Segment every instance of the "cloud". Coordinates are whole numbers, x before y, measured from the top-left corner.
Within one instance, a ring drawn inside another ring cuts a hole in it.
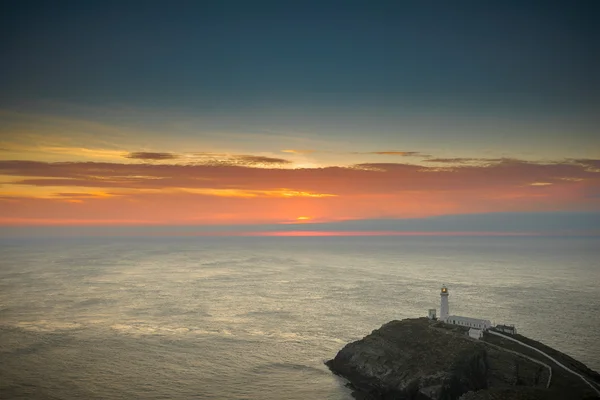
[[[599,211],[600,173],[590,170],[589,165],[570,161],[535,163],[512,159],[504,159],[494,163],[457,165],[450,167],[427,166],[398,163],[374,163],[343,167],[305,168],[280,168],[279,159],[249,159],[239,155],[239,164],[233,163],[232,156],[224,155],[225,163],[201,161],[197,164],[6,161],[0,161],[0,173],[2,177],[0,219],[24,218],[36,221],[45,218],[82,220],[146,220],[158,223],[243,223],[292,221],[303,215],[310,215],[313,221],[376,218],[401,218],[463,213],[482,213],[502,211],[545,211],[578,210]],[[258,169],[251,163],[266,163]],[[64,200],[79,200],[72,204]]]
[[[196,189],[192,188],[179,188],[173,192],[175,192],[223,197],[252,198],[260,197],[281,198],[304,197],[320,198],[325,197],[335,197],[336,195],[332,194],[296,191],[283,188],[274,190],[261,190],[239,189],[222,189],[200,188]]]
[[[364,154],[385,155],[395,156],[410,157],[429,157],[429,156],[420,152],[414,151],[373,151],[371,152],[355,152],[352,154]]]
[[[408,157],[431,157],[428,155],[420,152],[414,151],[397,151],[393,150],[385,151],[356,152],[346,152],[324,151],[320,151],[308,149],[286,149],[281,152],[296,154],[328,153],[346,154],[379,155],[397,156]]]
[[[576,163],[598,167],[600,167],[600,160],[596,159],[569,159],[569,161]]]
[[[252,155],[204,152],[198,152],[194,153],[188,153],[184,155],[188,162],[195,165],[224,166],[258,167],[275,167],[292,164],[292,161],[286,159],[260,155]]]
[[[255,190],[268,190],[286,188],[291,190],[324,193],[360,194],[379,193],[395,193],[401,191],[419,190],[432,192],[515,188],[539,182],[552,183],[556,186],[563,187],[586,184],[597,184],[600,179],[599,174],[578,163],[560,162],[543,164],[507,159],[500,162],[481,165],[469,165],[441,168],[399,163],[369,163],[346,167],[288,169],[276,168],[282,163],[290,163],[286,160],[268,157],[240,155],[226,158],[224,162],[191,164],[135,164],[79,162],[0,161],[0,175],[9,176],[12,183],[37,186],[72,186],[138,188],[229,188]],[[265,164],[266,168],[252,168],[258,164]]]
[[[419,152],[411,151],[377,151],[375,152],[371,152],[370,154],[386,155],[407,156],[419,156],[423,155]]]
[[[461,157],[457,158],[427,158],[423,161],[430,162],[439,163],[458,164],[477,163],[482,164],[486,164],[495,163],[493,164],[502,163],[508,163],[512,162],[523,163],[532,163],[525,161],[506,157],[502,158],[464,158]]]
[[[163,152],[133,152],[126,155],[125,158],[147,161],[180,160],[191,164],[202,165],[222,165],[239,166],[260,167],[293,164],[290,160],[274,157],[259,155],[232,154],[224,153],[202,152],[178,154]]]
[[[61,192],[57,193],[52,194],[57,197],[76,198],[105,198],[114,196],[117,195],[112,193],[96,192]]]
[[[148,160],[170,160],[179,158],[179,156],[175,154],[171,153],[161,152],[132,152],[124,156],[129,159]]]
[[[582,165],[588,168],[586,169],[592,172],[600,172],[600,160],[592,159],[575,159],[570,161],[574,162]]]
[[[531,185],[529,186],[549,186],[553,184],[554,183],[546,182],[534,182],[529,184]]]
[[[18,159],[35,157],[38,160],[49,161],[47,160],[58,161],[71,160],[75,159],[80,161],[88,159],[93,160],[118,161],[128,154],[125,151],[105,148],[79,147],[64,145],[45,145],[42,140],[38,143],[32,144],[25,144],[10,142],[0,143],[3,146],[0,151],[10,153],[10,157],[14,159]]]
[[[234,160],[240,161],[242,164],[249,165],[282,164],[291,164],[292,162],[288,160],[280,158],[276,158],[263,156],[245,155],[238,155],[230,157]]]
[[[465,163],[477,161],[481,161],[483,159],[473,158],[429,158],[431,159],[426,159],[427,162],[444,163]]]
[[[287,149],[283,150],[280,150],[285,153],[300,154],[311,154],[317,152],[317,150],[305,149]]]

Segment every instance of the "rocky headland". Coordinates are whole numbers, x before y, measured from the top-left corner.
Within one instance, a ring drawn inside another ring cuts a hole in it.
[[[469,338],[465,328],[423,318],[389,322],[362,339],[347,345],[331,360],[326,362],[331,371],[347,379],[356,399],[473,400],[497,400],[596,399],[600,390],[600,375],[574,359],[542,344],[517,334],[513,337],[543,351],[584,378],[569,372],[536,351],[506,339],[488,333],[480,340]]]

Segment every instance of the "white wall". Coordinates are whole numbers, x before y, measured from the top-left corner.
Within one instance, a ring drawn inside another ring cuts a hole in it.
[[[471,338],[480,339],[483,335],[483,330],[479,329],[471,328],[469,331],[469,335]]]
[[[487,329],[491,328],[492,324],[489,320],[478,319],[474,318],[458,316],[449,316],[446,322],[450,324],[453,324],[466,327],[480,329]]]
[[[449,308],[448,295],[446,292],[445,294],[441,294],[441,301],[440,314],[440,318],[443,322],[449,315]]]

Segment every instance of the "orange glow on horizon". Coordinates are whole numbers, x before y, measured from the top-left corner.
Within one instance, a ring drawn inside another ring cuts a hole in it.
[[[276,237],[308,237],[339,236],[424,236],[537,236],[541,233],[533,232],[435,232],[413,231],[278,231],[274,232],[250,232],[236,234],[240,236],[253,236]]]
[[[586,164],[562,162],[539,164],[518,160],[507,160],[476,166],[470,165],[458,166],[451,169],[404,164],[360,164],[336,167],[291,169],[281,168],[258,168],[236,165],[179,165],[176,158],[173,163],[119,162],[56,162],[17,160],[0,160],[0,225],[174,225],[247,225],[276,224],[308,224],[337,222],[347,220],[385,220],[423,218],[445,215],[478,214],[505,212],[549,212],[575,210],[600,211],[596,196],[589,196],[600,189],[600,174],[589,170],[595,164],[591,161]],[[256,155],[238,155],[233,158],[254,162],[280,162],[278,158]],[[184,157],[180,154],[146,152],[145,157]],[[315,225],[315,232],[322,227]]]
[[[263,231],[201,231],[153,230],[152,228],[159,228],[159,225],[147,224],[145,230],[131,232],[120,230],[118,226],[108,224],[102,225],[91,225],[83,224],[77,226],[86,228],[94,227],[116,228],[109,233],[114,236],[128,236],[132,235],[154,237],[231,237],[280,238],[315,237],[479,237],[483,236],[490,237],[525,237],[548,236],[559,236],[563,233],[533,232],[477,232],[473,231],[463,232],[423,232],[415,231],[411,232],[393,231]],[[92,231],[86,231],[86,235],[105,235],[106,231]],[[73,232],[69,231],[54,231],[53,235],[63,236]],[[76,226],[74,225],[58,225],[64,228]],[[56,226],[56,224],[47,224],[42,226]],[[141,227],[145,225],[135,225]]]

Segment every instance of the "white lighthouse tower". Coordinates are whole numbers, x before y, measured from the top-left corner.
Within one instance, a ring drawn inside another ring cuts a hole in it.
[[[446,286],[442,286],[440,295],[441,297],[440,316],[440,320],[445,322],[447,319],[449,315],[449,305],[448,298],[449,294],[447,289]]]

